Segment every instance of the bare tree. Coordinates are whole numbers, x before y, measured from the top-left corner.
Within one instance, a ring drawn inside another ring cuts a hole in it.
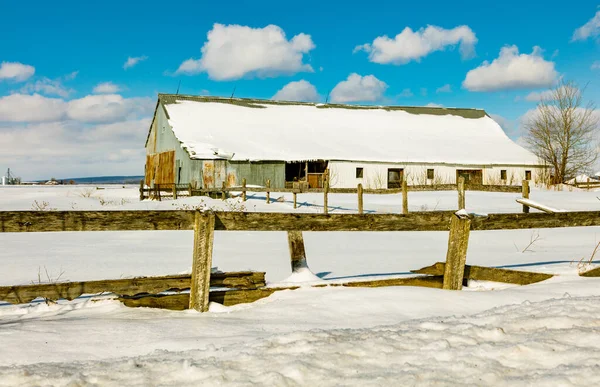
[[[581,172],[587,171],[594,163],[598,156],[596,137],[596,131],[598,127],[598,119],[595,113],[596,108],[593,102],[588,102],[584,107],[583,94],[584,90],[572,81],[561,81],[556,87],[544,93],[533,115],[525,124],[527,131],[525,138],[531,150],[552,169],[552,184],[561,183]]]

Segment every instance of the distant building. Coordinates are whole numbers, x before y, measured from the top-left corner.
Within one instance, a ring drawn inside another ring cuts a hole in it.
[[[396,188],[405,178],[409,185],[455,183],[460,175],[472,184],[520,184],[522,179],[536,180],[544,168],[535,156],[508,138],[499,125],[482,110],[427,107],[365,106],[287,102],[264,100],[159,94],[154,116],[146,141],[146,159],[145,182],[149,187],[155,184],[195,184],[199,187],[237,186],[245,177],[248,185],[264,185],[269,178],[273,188],[282,188],[294,181],[307,180],[312,188],[321,186],[323,174],[328,168],[332,187],[355,187],[359,183],[368,188]]]

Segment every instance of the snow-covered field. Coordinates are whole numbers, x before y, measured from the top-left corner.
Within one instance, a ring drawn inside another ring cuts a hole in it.
[[[226,307],[213,304],[208,314],[127,308],[105,296],[51,304],[12,305],[0,303],[0,385],[414,385],[448,384],[505,385],[598,385],[600,378],[600,279],[578,277],[582,259],[588,261],[600,237],[600,227],[471,232],[467,263],[560,274],[548,281],[523,287],[473,282],[461,292],[409,287],[365,288],[309,288],[280,292],[255,303]],[[192,232],[183,231],[141,232],[35,233],[0,234],[0,285],[27,284],[41,279],[86,280],[190,272]],[[391,275],[409,275],[408,271],[445,260],[447,232],[387,232],[319,233],[304,233],[309,266],[323,281],[381,278]],[[322,212],[322,194],[299,194],[300,208],[293,210],[290,196],[271,194],[273,200],[283,196],[283,201],[266,204],[264,194],[249,195],[246,204],[232,198],[226,202],[204,198],[138,202],[137,186],[61,186],[57,187],[0,187],[0,210],[29,210],[35,208],[70,210],[177,209],[204,205],[217,209],[239,209],[242,204],[247,211]],[[281,283],[291,275],[285,232],[216,232],[213,265],[224,271],[252,269],[266,271],[269,284]],[[600,192],[532,190],[531,199],[558,210],[600,210]],[[480,213],[521,212],[517,194],[466,192],[467,211]],[[410,192],[410,211],[456,209],[456,192]],[[401,212],[401,195],[365,195],[366,212]],[[329,195],[330,212],[357,212],[355,195]]]

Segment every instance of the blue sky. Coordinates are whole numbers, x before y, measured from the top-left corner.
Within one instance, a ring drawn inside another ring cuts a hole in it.
[[[234,1],[225,3],[194,1],[163,2],[105,1],[100,3],[76,1],[22,3],[1,1],[0,12],[5,16],[0,27],[0,63],[11,64],[0,68],[0,172],[10,167],[27,179],[88,175],[139,174],[143,171],[143,142],[157,92],[174,92],[181,81],[180,94],[230,95],[235,87],[237,97],[310,99],[369,104],[430,105],[483,108],[502,123],[511,137],[517,138],[520,118],[536,105],[534,92],[542,92],[561,77],[587,85],[586,97],[600,101],[600,64],[600,42],[600,9],[595,1],[574,1],[568,8],[539,1],[506,1],[489,6],[480,1],[408,3],[402,2],[328,2]],[[142,58],[133,67],[123,68],[128,58]],[[303,80],[279,93],[286,84]],[[279,46],[268,41],[279,38]],[[250,41],[256,49],[247,50]]]

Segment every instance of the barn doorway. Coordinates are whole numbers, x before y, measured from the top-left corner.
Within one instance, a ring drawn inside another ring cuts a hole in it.
[[[294,182],[303,181],[308,182],[309,188],[323,188],[324,174],[328,166],[328,162],[323,160],[316,160],[318,161],[300,162],[287,162],[285,172],[286,187],[291,188]]]
[[[479,185],[483,183],[483,173],[481,169],[477,169],[479,170],[457,170],[456,172],[456,176],[457,182],[458,182],[459,177],[463,177],[465,181],[465,184],[479,184]]]
[[[402,183],[403,179],[403,169],[397,168],[389,168],[387,174],[387,189],[401,188]]]

